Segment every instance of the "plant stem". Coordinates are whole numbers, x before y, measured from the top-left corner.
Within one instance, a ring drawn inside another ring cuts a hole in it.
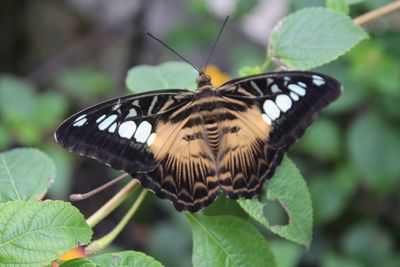
[[[124,201],[137,186],[139,182],[135,179],[134,179],[131,181],[126,185],[113,197],[97,211],[91,216],[86,220],[86,221],[91,228],[92,228],[111,213],[117,207]]]
[[[362,25],[373,20],[398,9],[400,9],[400,1],[396,1],[379,8],[378,8],[353,19],[354,23],[358,25]]]
[[[140,206],[146,196],[147,190],[143,188],[140,194],[132,206],[125,215],[115,228],[110,232],[101,238],[92,242],[86,247],[85,251],[88,255],[92,255],[105,248],[114,240],[126,225],[135,213]]]
[[[69,197],[71,201],[79,201],[93,196],[94,195],[99,193],[122,180],[129,176],[129,174],[125,173],[121,175],[108,182],[97,188],[88,192],[81,194],[73,194]]]

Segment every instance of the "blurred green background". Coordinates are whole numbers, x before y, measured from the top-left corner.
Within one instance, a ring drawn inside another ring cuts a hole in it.
[[[68,116],[83,108],[115,96],[127,94],[124,82],[126,72],[130,67],[140,64],[156,64],[177,58],[143,33],[147,30],[164,40],[197,66],[203,65],[219,27],[227,14],[232,16],[217,47],[211,62],[232,77],[237,77],[240,68],[263,64],[269,32],[279,19],[291,12],[309,6],[324,6],[324,0],[286,0],[189,1],[133,0],[95,1],[5,0],[0,5],[0,151],[23,146],[38,147],[50,155],[56,163],[57,177],[49,191],[49,199],[67,199],[68,194],[88,191],[106,182],[118,173],[98,163],[66,152],[53,140],[54,129]],[[297,245],[265,233],[275,252],[287,259],[286,266],[356,267],[361,266],[400,266],[400,13],[394,13],[363,26],[370,35],[370,39],[361,43],[340,59],[316,70],[338,78],[344,85],[344,93],[309,129],[301,140],[290,150],[289,155],[301,170],[310,188],[314,209],[314,234],[311,249],[307,251]],[[168,266],[191,266],[191,233],[187,221],[165,201],[160,201],[150,194],[138,214],[121,235],[112,249],[133,249],[145,251]],[[119,189],[113,188],[92,198],[75,204],[88,217]],[[352,1],[350,15],[354,17],[390,2],[369,0],[365,1]],[[127,205],[115,212],[95,229],[95,235],[100,236],[110,230],[122,216]],[[269,212],[271,217],[280,217],[271,206]]]

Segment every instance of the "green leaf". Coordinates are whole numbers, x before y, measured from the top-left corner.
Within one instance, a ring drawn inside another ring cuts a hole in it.
[[[248,266],[255,267],[259,267],[276,266],[274,258],[270,248],[267,242],[257,229],[248,222],[242,219],[232,216],[216,216],[210,217],[202,215],[186,214],[192,226],[193,236],[193,267],[212,266],[239,266],[244,267]]]
[[[255,66],[257,67],[244,67],[239,70],[239,75],[242,76],[247,76],[251,75],[260,74],[261,72],[261,67],[259,66]]]
[[[368,37],[367,33],[360,27],[354,24],[350,17],[325,8],[316,7],[303,9],[292,14],[286,17],[272,33],[270,37],[270,53],[275,57],[283,64],[292,69],[298,69],[302,70],[311,69],[334,60],[348,51],[360,41]]]
[[[58,267],[102,267],[92,262],[88,259],[80,258],[76,258],[78,259],[73,259],[63,263]]]
[[[40,202],[32,200],[28,201],[22,201],[19,200],[0,203],[0,266],[21,266],[40,267],[55,259],[60,255],[75,247],[79,244],[87,244],[90,240],[92,232],[82,216],[77,209],[67,202],[57,201],[48,201]]]
[[[196,89],[196,84],[195,80],[198,75],[197,71],[187,63],[171,61],[173,62],[167,62],[156,66],[142,65],[131,68],[128,72],[126,80],[126,84],[129,90],[136,93],[145,92],[153,90],[166,89],[189,89],[193,90]]]
[[[122,251],[124,252],[109,253],[90,258],[90,261],[100,266],[109,267],[140,267],[144,266],[149,267],[164,267],[161,263],[157,261],[153,258],[143,253],[135,251]]]
[[[48,187],[49,181],[55,177],[55,166],[51,159],[42,152],[36,149],[28,148],[18,148],[0,154],[0,202],[11,200],[25,200],[34,199],[43,197]]]
[[[335,11],[342,13],[346,15],[348,15],[350,10],[348,0],[326,0],[326,7]]]
[[[121,252],[104,254],[97,256],[85,259],[74,259],[64,263],[59,267],[140,267],[144,266],[149,267],[164,267],[161,263],[157,261],[153,258],[141,252],[133,251],[123,251]]]
[[[400,170],[400,166],[399,162],[400,156],[400,141],[398,137],[398,131],[385,122],[383,117],[375,113],[368,113],[356,120],[350,127],[348,135],[348,145],[351,162],[356,171],[370,188],[379,191],[390,191],[400,184],[399,176]]]
[[[239,199],[238,202],[247,213],[259,222],[276,234],[287,239],[309,247],[312,236],[312,224],[313,222],[311,197],[304,179],[295,165],[289,158],[285,157],[282,163],[277,169],[275,174],[270,181],[266,184],[267,199],[278,201],[285,209],[289,217],[289,224],[285,225],[271,225],[264,213],[264,207],[266,204],[267,200],[259,200],[255,198],[251,199]]]
[[[226,215],[230,215],[234,216],[239,217],[246,220],[250,217],[249,216],[240,206],[236,201],[231,201],[233,200],[223,196],[219,196],[213,203],[202,210],[202,214],[209,216]]]

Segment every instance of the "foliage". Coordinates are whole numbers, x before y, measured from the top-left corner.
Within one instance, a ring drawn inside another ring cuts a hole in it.
[[[144,65],[133,68],[127,73],[126,83],[129,90],[136,93],[145,92],[157,89],[168,89],[189,88],[193,90],[196,88],[195,79],[197,75],[197,71],[187,64],[182,64],[182,62],[167,62],[156,67]]]
[[[312,235],[312,212],[311,199],[306,184],[296,166],[286,157],[277,169],[275,174],[266,186],[266,193],[267,197],[263,200],[253,199],[248,200],[240,199],[239,204],[247,213],[274,233],[282,237],[287,239],[309,247]],[[287,225],[272,225],[268,220],[264,213],[264,208],[268,208],[267,199],[278,201],[287,214],[289,219]]]
[[[29,264],[31,266],[42,266],[48,263],[62,253],[80,244],[87,244],[90,240],[92,231],[85,222],[83,217],[76,208],[65,202],[48,200],[40,203],[34,200],[22,201],[24,200],[17,200],[0,203],[0,221],[2,237],[0,241],[0,257],[2,266],[21,266]]]
[[[0,202],[4,202],[10,200],[21,200],[40,199],[45,195],[49,183],[55,176],[55,166],[51,159],[43,153],[35,149],[23,148],[15,149],[4,153],[0,153],[0,182],[2,190],[0,192]],[[24,165],[24,168],[19,167]]]
[[[125,252],[112,253],[108,253],[86,259],[75,259],[64,263],[59,266],[62,267],[96,267],[100,266],[115,267],[140,267],[144,266],[153,267],[164,267],[161,263],[155,260],[151,257],[139,252],[133,251],[123,251]]]
[[[400,41],[398,35],[382,32],[375,34],[373,29],[367,28],[373,38],[356,45],[368,37],[364,30],[353,23],[348,15],[376,5],[367,0],[364,6],[360,1],[326,0],[326,7],[312,7],[296,11],[282,20],[271,34],[265,62],[257,62],[258,57],[244,49],[245,53],[232,53],[241,64],[240,75],[254,74],[273,67],[270,60],[279,68],[309,69],[324,65],[317,70],[335,77],[343,83],[345,88],[343,96],[316,121],[286,157],[257,199],[232,201],[221,197],[212,205],[199,214],[177,214],[165,200],[153,210],[154,200],[151,195],[137,216],[139,225],[143,217],[154,218],[154,210],[160,210],[173,219],[151,228],[147,251],[153,258],[141,252],[127,251],[103,254],[64,262],[57,260],[58,256],[76,246],[91,242],[92,231],[76,208],[63,201],[42,200],[53,180],[55,184],[50,189],[51,196],[63,198],[69,191],[72,162],[70,156],[55,146],[48,137],[57,125],[75,105],[93,104],[95,97],[108,94],[114,82],[105,75],[84,67],[62,71],[54,83],[62,92],[40,91],[31,84],[15,76],[5,75],[0,76],[0,149],[21,145],[40,147],[46,154],[37,149],[27,148],[9,150],[0,154],[0,266],[42,266],[56,260],[63,266],[165,266],[187,266],[190,250],[190,231],[192,231],[192,266],[268,266],[291,267],[303,262],[326,267],[335,266],[398,266],[400,262],[395,231],[398,230],[398,218],[394,210],[398,202],[400,166],[398,162],[400,152],[398,103],[400,96],[398,75],[400,50],[396,44]],[[137,93],[156,89],[179,88],[195,89],[196,71],[184,62],[168,62],[157,66],[142,65],[130,69],[126,78],[126,85],[129,91]],[[198,32],[188,25],[172,30],[167,39],[187,49],[199,41],[210,42],[216,27],[211,20]],[[205,17],[209,15],[203,1],[192,0],[191,13]],[[239,2],[238,17],[243,17],[255,7],[255,1]],[[244,47],[233,47],[232,51],[241,51]]]
[[[364,30],[353,23],[349,17],[330,10],[325,8],[307,8],[296,12],[286,17],[282,21],[274,30],[271,35],[269,44],[272,57],[289,68],[294,69],[307,70],[329,62],[349,51],[353,46],[363,39],[368,38]]]

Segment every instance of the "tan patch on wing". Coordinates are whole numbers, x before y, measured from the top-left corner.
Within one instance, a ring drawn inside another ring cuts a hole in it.
[[[152,178],[155,186],[153,189],[159,196],[170,199],[178,210],[186,210],[195,211],[212,201],[216,196],[218,192],[218,182],[216,174],[215,158],[207,142],[205,134],[204,125],[200,125],[186,128],[184,127],[188,121],[194,114],[182,121],[175,124],[169,123],[159,123],[156,129],[156,138],[150,148],[156,159],[160,162],[159,165],[153,172],[149,173],[150,179]]]
[[[244,112],[240,112],[226,109],[238,119],[228,121],[222,121],[220,127],[226,127],[235,128],[236,130],[225,134],[221,140],[219,153],[217,158],[220,183],[221,188],[229,197],[236,198],[240,195],[250,197],[255,194],[263,182],[260,178],[268,167],[267,150],[268,148],[267,143],[268,137],[272,129],[262,118],[260,110],[256,105]]]

